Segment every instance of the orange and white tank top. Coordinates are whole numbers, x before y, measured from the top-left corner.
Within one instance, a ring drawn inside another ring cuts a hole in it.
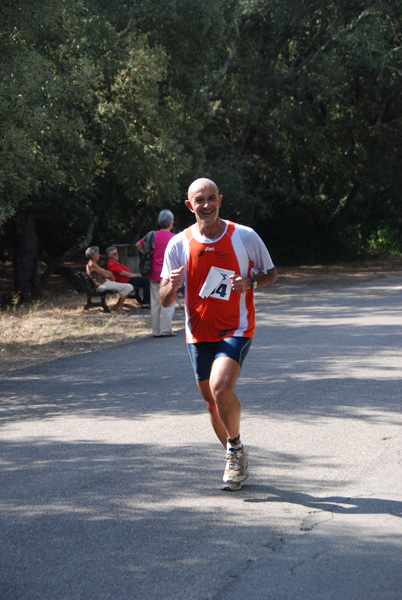
[[[252,265],[247,252],[238,234],[234,223],[228,222],[225,232],[218,240],[203,242],[195,237],[196,230],[193,225],[184,231],[185,241],[186,267],[185,271],[186,287],[186,338],[188,343],[195,343],[203,341],[217,341],[228,336],[252,337],[255,329],[255,313],[252,290],[248,291],[243,294],[238,294],[232,290],[230,274],[240,274],[244,277],[249,277]]]

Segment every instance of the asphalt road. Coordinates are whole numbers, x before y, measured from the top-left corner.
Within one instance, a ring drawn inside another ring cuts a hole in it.
[[[219,490],[225,459],[194,382],[182,331],[177,338],[145,340],[17,371],[0,381],[1,449],[0,600],[380,600],[402,599],[402,445],[401,441],[402,357],[402,273],[368,281],[334,282],[321,280],[291,284],[283,281],[256,293],[258,331],[236,388],[243,407],[242,437],[250,452],[250,477],[242,492],[230,493]]]

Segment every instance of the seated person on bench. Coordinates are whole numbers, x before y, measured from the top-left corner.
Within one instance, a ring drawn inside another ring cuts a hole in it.
[[[95,289],[98,292],[109,290],[114,291],[119,294],[119,298],[115,305],[112,308],[113,311],[123,312],[123,305],[126,298],[133,290],[133,286],[131,284],[114,281],[114,275],[108,270],[103,269],[98,263],[99,257],[100,259],[99,247],[95,246],[90,246],[85,252],[86,257],[89,259],[86,268],[86,272],[92,281]]]
[[[119,263],[119,255],[116,246],[111,246],[106,249],[106,255],[108,259],[107,268],[110,272],[112,272],[118,282],[125,283],[129,283],[134,287],[138,287],[143,288],[143,299],[141,303],[141,308],[148,309],[150,308],[150,283],[148,278],[142,276],[138,273],[131,272],[126,266]]]

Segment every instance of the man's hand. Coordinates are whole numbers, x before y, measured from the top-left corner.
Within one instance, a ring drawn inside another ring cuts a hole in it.
[[[244,278],[237,274],[235,274],[230,276],[232,286],[232,290],[239,294],[243,293],[248,289],[247,284],[248,284],[248,280]]]
[[[171,291],[176,292],[183,284],[183,276],[184,266],[183,266],[178,269],[171,270],[170,277]]]

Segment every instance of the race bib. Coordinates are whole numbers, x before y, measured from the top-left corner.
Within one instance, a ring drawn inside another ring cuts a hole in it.
[[[212,297],[224,300],[228,300],[230,296],[232,288],[231,285],[231,280],[228,278],[236,272],[233,271],[212,266],[202,287],[199,294],[203,298]]]

